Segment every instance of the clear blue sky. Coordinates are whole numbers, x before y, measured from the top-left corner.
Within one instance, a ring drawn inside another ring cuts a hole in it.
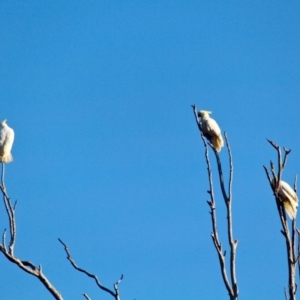
[[[222,130],[227,131],[232,149],[235,169],[233,191],[234,235],[239,241],[237,256],[237,274],[241,299],[284,299],[283,287],[287,285],[285,247],[273,198],[262,167],[277,156],[264,139],[269,138],[292,150],[283,179],[291,183],[300,169],[299,119],[300,113],[300,3],[295,1],[142,1],[16,1],[1,1],[0,8],[0,119],[6,118],[16,134],[13,150],[14,162],[6,167],[6,182],[10,198],[18,199],[17,218],[17,242],[15,252],[17,256],[43,266],[44,272],[66,299],[83,299],[81,294],[85,292],[93,299],[112,299],[97,288],[94,282],[72,269],[57,238],[63,239],[69,246],[73,256],[79,265],[98,275],[102,283],[109,287],[124,273],[120,289],[122,300],[165,300],[228,299],[221,279],[217,257],[210,237],[211,227],[206,191],[208,184],[203,145],[194,120],[191,104],[212,111]],[[39,282],[12,265],[0,254],[1,279],[0,300],[53,299]],[[218,198],[219,227],[224,246],[228,250],[222,224],[225,220],[223,200]],[[8,226],[3,206],[0,210],[0,230]],[[223,149],[221,156],[226,170],[227,154]]]

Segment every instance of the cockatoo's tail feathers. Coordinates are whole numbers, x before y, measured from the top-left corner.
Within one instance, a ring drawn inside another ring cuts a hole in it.
[[[296,217],[297,212],[297,208],[295,207],[290,203],[286,201],[284,202],[283,203],[284,208],[290,219],[295,219]]]
[[[220,152],[223,146],[224,146],[224,142],[221,134],[217,136],[213,136],[210,141],[213,146],[216,150],[218,152]]]
[[[295,219],[296,218],[298,203],[298,199],[297,195],[293,189],[289,186],[289,184],[283,181],[279,181],[278,192],[278,197],[281,202],[282,203],[285,210],[285,211],[291,219]],[[277,188],[275,186],[275,181],[273,178],[272,183],[273,188]]]
[[[13,161],[13,157],[12,157],[11,153],[8,153],[8,154],[1,156],[0,157],[0,162],[4,163],[8,163]]]

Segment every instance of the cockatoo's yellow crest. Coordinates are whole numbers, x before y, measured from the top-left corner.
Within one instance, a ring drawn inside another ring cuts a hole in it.
[[[201,118],[206,115],[212,114],[212,111],[200,110],[198,113],[198,117],[202,117]]]

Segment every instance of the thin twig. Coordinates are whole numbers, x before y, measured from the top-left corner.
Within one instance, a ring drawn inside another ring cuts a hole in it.
[[[286,292],[286,288],[284,286],[284,289],[285,299],[288,300],[287,293]]]
[[[6,229],[5,229],[2,236],[2,244],[3,248],[5,251],[6,252],[7,251],[6,246]]]
[[[116,300],[120,300],[119,291],[118,287],[119,283],[123,280],[123,274],[122,274],[119,280],[114,284],[114,288],[116,295]]]
[[[230,170],[229,175],[228,192],[228,197],[232,202],[232,192],[233,174],[233,162],[231,150],[227,135],[226,131],[225,133],[224,131],[225,140],[228,151],[229,158],[229,162]]]
[[[118,285],[121,281],[123,279],[123,275],[121,275],[121,277],[114,285],[115,292],[107,288],[101,284],[97,276],[79,267],[75,262],[70,253],[67,245],[59,238],[58,237],[59,242],[64,246],[65,251],[67,255],[67,258],[70,262],[73,267],[80,272],[84,273],[85,274],[89,277],[94,279],[98,287],[111,295],[117,300],[120,300],[119,295],[118,289]]]
[[[16,228],[15,215],[15,211],[12,206],[11,203],[10,199],[7,194],[6,191],[5,187],[2,184],[0,187],[3,195],[3,199],[8,217],[10,226],[9,227],[10,231],[10,235],[9,250],[10,254],[13,255],[13,253],[16,237]]]
[[[225,187],[224,178],[222,168],[222,166],[219,154],[213,147],[211,147],[213,150],[215,154],[217,162],[218,170],[220,185],[223,197],[225,202],[228,202],[229,200],[229,199],[226,192]]]
[[[2,170],[1,179],[1,183],[2,187],[6,186],[4,184],[4,175],[5,169],[5,165],[2,161]]]
[[[234,240],[233,235],[233,231],[232,210],[231,208],[232,204],[232,192],[233,170],[233,166],[232,155],[228,139],[226,132],[224,135],[225,137],[226,145],[228,150],[229,160],[230,169],[229,174],[228,195],[228,199],[229,200],[225,201],[227,210],[227,219],[228,223],[227,227],[228,231],[228,236],[230,247],[230,268],[232,286],[234,291],[234,295],[238,295],[238,289],[236,275],[236,270],[235,266],[236,260],[236,250],[238,242],[237,240]]]

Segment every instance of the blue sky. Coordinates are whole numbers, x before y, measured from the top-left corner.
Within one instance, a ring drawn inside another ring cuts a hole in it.
[[[298,140],[300,109],[300,5],[298,1],[232,1],[228,3],[220,1],[28,1],[0,1],[0,77],[1,119],[7,118],[16,135],[13,150],[14,162],[6,167],[6,185],[11,199],[18,199],[16,256],[42,265],[45,274],[66,299],[83,299],[81,294],[85,292],[93,299],[112,299],[97,288],[93,281],[72,269],[57,238],[66,241],[76,262],[98,276],[103,284],[109,287],[124,273],[120,289],[122,300],[201,299],[226,299],[226,291],[221,278],[216,254],[210,237],[211,227],[207,196],[208,183],[203,147],[190,105],[195,103],[199,109],[211,109],[222,130],[227,132],[231,145],[234,163],[233,205],[235,238],[239,240],[237,256],[237,276],[241,299],[283,299],[283,287],[287,285],[287,271],[284,241],[280,233],[280,224],[272,195],[262,167],[277,156],[265,138],[292,149],[283,178],[291,184],[300,167],[300,144]],[[52,298],[36,279],[24,273],[0,256],[1,274],[0,299],[36,300]],[[224,246],[228,250],[224,228],[225,208],[217,191],[219,227]],[[8,226],[3,207],[0,211],[0,229]],[[224,149],[220,154],[226,171],[228,158]]]

